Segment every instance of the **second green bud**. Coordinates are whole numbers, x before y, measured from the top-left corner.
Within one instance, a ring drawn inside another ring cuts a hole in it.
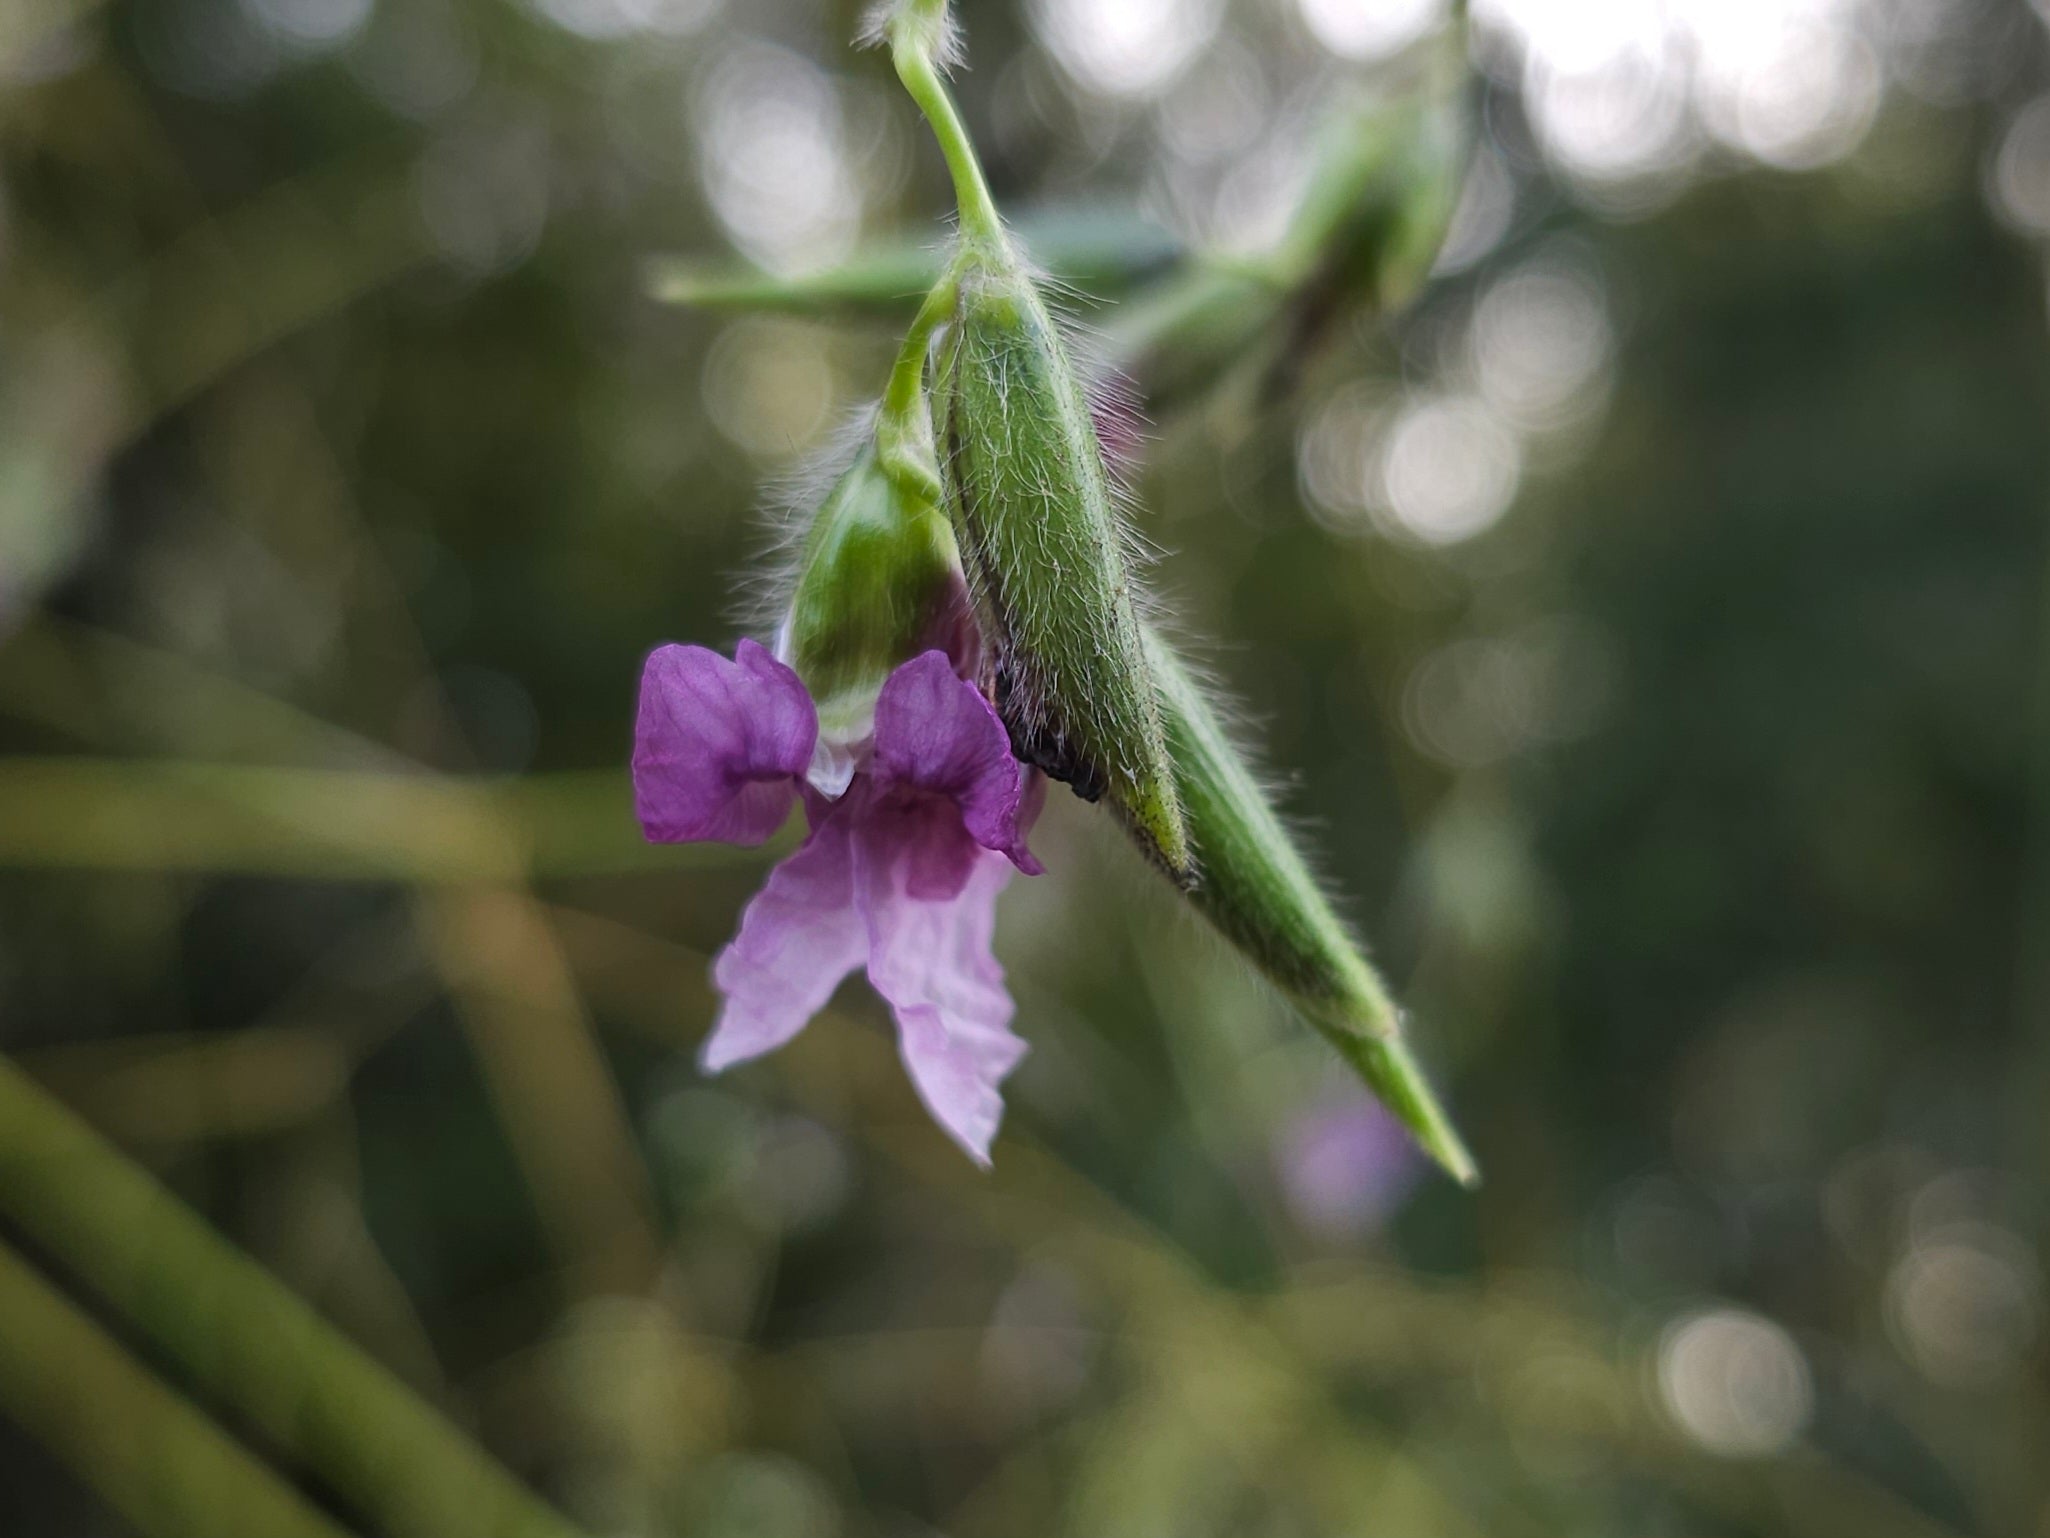
[[[897,665],[929,647],[959,653],[971,628],[955,539],[941,509],[883,472],[872,437],[830,489],[804,539],[780,650],[811,691],[818,710],[822,748],[859,743],[869,735],[880,685]]]

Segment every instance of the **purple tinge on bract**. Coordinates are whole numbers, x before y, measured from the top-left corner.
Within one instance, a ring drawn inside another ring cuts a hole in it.
[[[1012,756],[1006,732],[988,701],[935,650],[900,665],[881,686],[869,759],[841,796],[830,800],[802,782],[818,736],[817,712],[797,675],[753,642],[742,641],[732,661],[697,646],[665,646],[650,656],[643,675],[634,766],[637,812],[650,840],[758,844],[774,833],[801,792],[811,830],[803,845],[773,870],[713,971],[726,1003],[701,1056],[708,1072],[768,1052],[796,1035],[858,964],[890,1006],[911,1081],[937,1122],[974,1158],[984,1165],[1002,1113],[1000,1086],[1027,1048],[1008,1028],[1013,1007],[991,948],[996,898],[1014,868],[1040,872],[1025,843],[1040,786]]]

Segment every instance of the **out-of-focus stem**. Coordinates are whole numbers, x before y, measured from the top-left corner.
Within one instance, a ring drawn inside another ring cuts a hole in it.
[[[194,1407],[165,1386],[12,1250],[0,1245],[0,1408],[139,1531],[154,1538],[350,1538],[347,1533]]]
[[[37,757],[0,759],[0,867],[207,871],[321,879],[467,883],[678,868],[760,857],[714,845],[680,851],[648,847],[635,827],[623,771],[572,771],[513,779],[431,774],[255,766],[182,760]]]
[[[463,1022],[571,1290],[584,1294],[637,1294],[651,1288],[661,1260],[648,1178],[632,1138],[624,1105],[555,935],[540,907],[524,889],[484,887],[422,892],[417,903],[421,930]]]
[[[0,1211],[178,1362],[208,1394],[240,1413],[396,1538],[580,1538],[578,1531],[519,1484],[455,1427],[27,1077],[12,1063],[0,1059]],[[0,1303],[9,1337],[24,1332],[11,1308]]]

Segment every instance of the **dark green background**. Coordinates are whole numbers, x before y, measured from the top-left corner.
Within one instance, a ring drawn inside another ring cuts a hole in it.
[[[1886,1534],[2050,1532],[2050,1376],[2041,1247],[2050,1215],[2050,854],[2044,847],[2050,384],[2044,258],[1988,208],[1988,166],[2016,106],[2043,89],[2044,31],[2023,7],[1963,7],[1976,85],[1940,106],[1895,90],[1849,161],[1793,175],[1725,154],[1669,172],[1657,212],[1608,220],[1542,165],[1512,84],[1488,87],[1490,133],[1520,192],[1507,235],[1394,324],[1356,314],[1272,409],[1199,393],[1156,423],[1135,518],[1161,547],[1164,608],[1244,700],[1322,862],[1395,985],[1487,1179],[1475,1195],[1426,1177],[1380,1230],[1305,1232],[1276,1186],[1276,1132],[1335,1083],[1318,1048],[1153,886],[1104,818],[1059,797],[1035,841],[1052,874],[1013,888],[1000,937],[1028,1041],[992,1176],[979,1177],[919,1114],[864,988],[773,1061],[704,1083],[689,1062],[713,1006],[705,976],[765,858],[639,849],[623,770],[639,658],[662,639],[728,643],[766,489],[817,444],[751,453],[720,428],[721,350],[787,346],[829,385],[828,422],[878,390],[894,343],[886,320],[737,322],[645,298],[643,258],[730,254],[702,188],[689,104],[748,35],[833,74],[876,139],[863,230],[926,240],[947,207],[941,170],[877,55],[852,52],[853,6],[729,5],[690,36],[583,40],[514,4],[379,5],[363,39],[292,58],[232,3],[97,6],[18,66],[0,101],[0,584],[0,1029],[9,1052],[595,1532],[771,1535]],[[1471,541],[1431,548],[1311,509],[1297,481],[1297,435],[1347,385],[1429,388],[1477,292],[1532,254],[1567,249],[1601,282],[1614,335],[1595,416],[1540,443],[1507,516]],[[959,86],[1009,208],[1126,207],[1164,155],[1154,115],[1068,92],[1021,13],[965,5],[973,65]],[[1799,1349],[1814,1401],[1793,1444],[1756,1457],[1701,1446],[1660,1385],[1668,1327],[1705,1309],[1763,1316]],[[1416,734],[1418,670],[1563,623],[1576,719],[1452,764]],[[471,83],[423,117],[391,111],[363,86],[362,51],[429,10],[466,49]],[[72,1535],[128,1531],[19,1429],[0,1431],[0,1532]],[[1336,75],[1274,7],[1238,3],[1225,23],[1282,89],[1329,93]],[[531,883],[456,847],[487,797],[538,840]],[[482,264],[436,244],[430,212],[453,184],[485,211]]]

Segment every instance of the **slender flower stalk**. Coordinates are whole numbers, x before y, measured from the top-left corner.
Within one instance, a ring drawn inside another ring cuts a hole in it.
[[[941,67],[956,51],[956,35],[947,0],[902,0],[883,11],[876,30],[888,42],[896,74],[930,126],[953,179],[963,244],[996,252],[1009,252],[1010,244],[971,138],[941,75]]]
[[[931,407],[925,386],[933,335],[952,318],[958,295],[957,263],[941,274],[921,304],[902,343],[877,414],[875,437],[880,467],[905,495],[937,508],[945,496],[933,435]]]

